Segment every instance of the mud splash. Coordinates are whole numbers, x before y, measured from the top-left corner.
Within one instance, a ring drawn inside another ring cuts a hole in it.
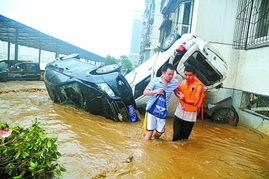
[[[199,120],[195,125],[189,141],[181,142],[171,142],[173,119],[168,119],[165,133],[160,140],[144,141],[143,136],[145,133],[142,128],[142,121],[133,123],[119,122],[114,122],[99,116],[92,115],[86,112],[71,106],[63,106],[52,102],[49,97],[42,81],[24,82],[12,82],[0,83],[0,119],[11,124],[20,124],[26,126],[31,124],[32,119],[38,117],[48,133],[57,133],[59,150],[63,155],[59,161],[68,171],[63,174],[63,178],[179,178],[269,178],[269,137],[251,128],[239,125],[237,128],[227,125],[220,125],[207,122],[203,125]]]

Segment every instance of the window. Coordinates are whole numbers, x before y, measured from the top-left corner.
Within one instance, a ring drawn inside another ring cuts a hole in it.
[[[160,44],[163,44],[166,38],[171,34],[172,20],[166,19],[162,22],[162,23],[159,29],[160,30],[160,34],[159,39]]]
[[[8,68],[8,64],[5,62],[0,62],[0,68]]]
[[[177,3],[175,3],[174,2],[173,7],[169,15],[165,14],[164,16],[164,20],[159,29],[160,31],[159,41],[161,45],[162,46],[165,40],[171,33],[172,32],[176,32],[181,35],[184,34],[189,33],[191,30],[191,20],[193,5],[193,1],[191,0],[186,0],[183,2],[181,1],[177,1]],[[169,18],[171,15],[177,8],[176,14],[175,21],[169,20]],[[175,28],[174,26],[175,23]]]
[[[181,3],[178,9],[177,19],[176,23],[177,25],[178,33],[182,35],[183,34],[188,33],[192,30],[190,29],[191,25],[191,14],[193,6],[192,1],[189,2]]]
[[[238,9],[236,19],[235,29],[234,34],[233,47],[237,49],[248,49],[260,47],[269,45],[269,1],[267,0],[240,0],[238,5]]]
[[[27,72],[36,72],[36,65],[34,64],[25,64]]]
[[[256,35],[257,38],[264,37],[268,36],[269,18],[269,12],[268,14],[269,6],[269,2],[268,0],[264,0],[261,2],[260,9],[260,13],[258,15],[258,20],[259,20],[257,24],[257,28]]]
[[[185,3],[183,17],[183,24],[185,25],[189,25],[190,13],[191,3],[189,2],[187,3]]]
[[[269,97],[267,96],[260,95],[252,93],[244,92],[243,93],[243,94],[241,102],[241,108],[246,111],[257,115],[266,119],[269,119],[269,105],[268,100],[269,102]]]

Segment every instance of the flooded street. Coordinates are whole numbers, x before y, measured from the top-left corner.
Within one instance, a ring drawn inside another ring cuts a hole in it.
[[[251,128],[244,126],[233,127],[228,125],[223,125],[206,122],[203,126],[200,120],[195,125],[189,141],[183,142],[171,142],[173,120],[169,118],[166,128],[166,133],[162,136],[160,140],[144,141],[143,136],[146,132],[141,128],[143,121],[133,123],[121,122],[117,122],[98,116],[92,115],[79,109],[69,106],[63,106],[52,102],[48,95],[43,81],[31,81],[29,82],[6,82],[0,83],[0,119],[11,124],[20,124],[28,126],[34,118],[39,118],[42,125],[48,133],[56,133],[58,137],[58,146],[62,156],[58,161],[68,170],[63,174],[63,178],[177,178],[269,178],[269,137]]]

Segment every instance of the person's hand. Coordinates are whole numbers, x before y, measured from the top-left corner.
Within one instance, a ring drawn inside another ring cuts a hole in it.
[[[158,89],[154,91],[156,92],[154,93],[158,94],[162,94],[164,90],[162,89]]]
[[[179,99],[182,100],[184,99],[184,94],[180,92],[179,95]]]
[[[177,98],[180,98],[180,91],[177,90],[174,94],[175,94]]]

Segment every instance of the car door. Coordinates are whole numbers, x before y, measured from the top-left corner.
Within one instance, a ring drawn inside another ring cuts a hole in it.
[[[145,89],[149,83],[151,79],[151,76],[150,75],[148,76],[135,85],[134,92],[134,98],[136,102],[136,105],[139,106],[144,106],[147,102],[149,98],[148,96],[144,96],[143,93]]]
[[[39,79],[40,74],[39,73],[39,69],[38,69],[36,64],[34,63],[27,63],[23,64],[25,65],[25,70],[26,68],[25,72],[24,76],[23,76],[25,80],[32,80]]]
[[[10,80],[18,80],[22,79],[22,75],[23,76],[25,72],[25,68],[20,62],[19,64],[11,65],[9,69],[8,78]]]
[[[0,61],[0,82],[3,81],[7,81],[8,73],[8,63],[7,65],[6,61]]]

